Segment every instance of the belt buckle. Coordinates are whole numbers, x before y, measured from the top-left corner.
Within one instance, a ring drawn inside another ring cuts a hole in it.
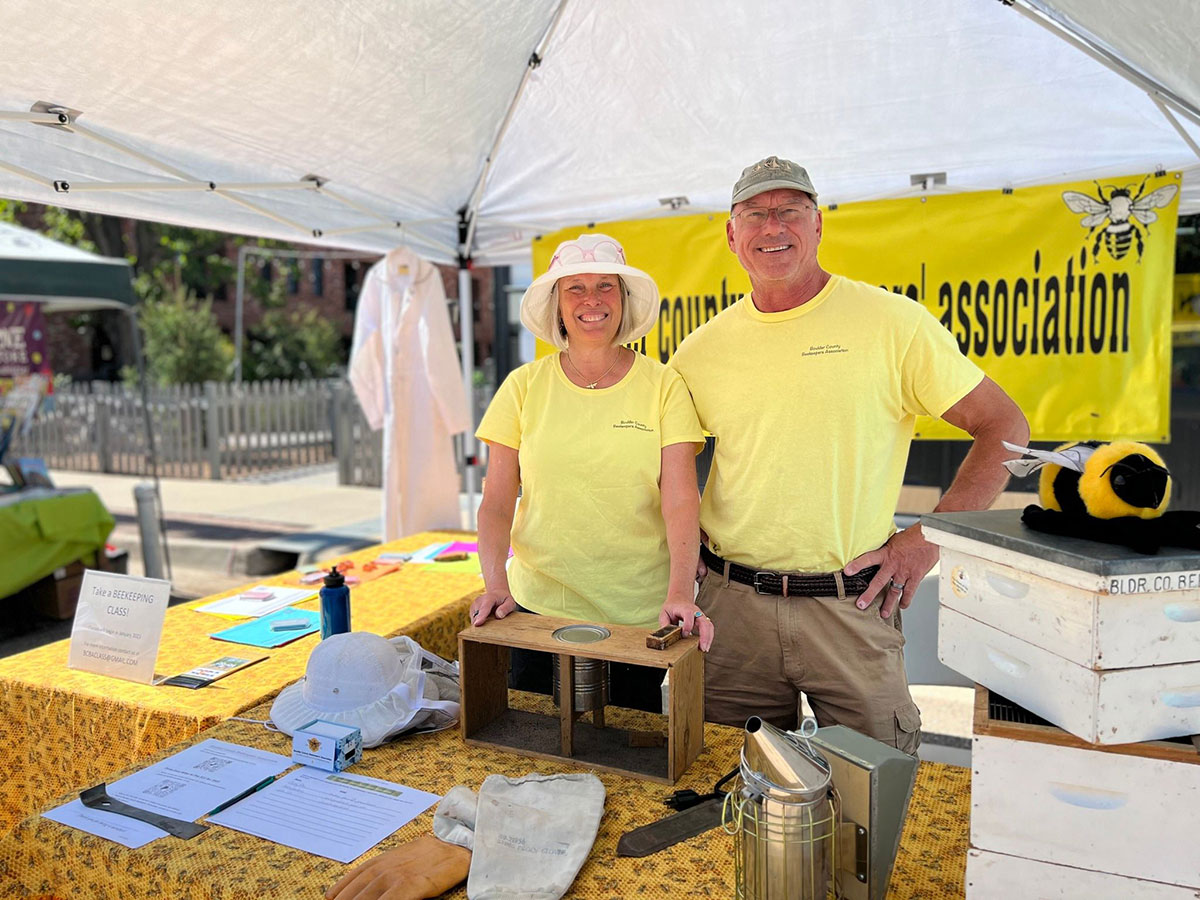
[[[757,594],[764,595],[779,593],[779,590],[772,591],[763,589],[761,578],[765,575],[773,575],[776,573],[770,572],[756,571],[753,576],[752,584]]]

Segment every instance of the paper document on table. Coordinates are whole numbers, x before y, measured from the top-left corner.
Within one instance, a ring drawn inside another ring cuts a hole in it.
[[[304,766],[208,820],[214,823],[344,863],[349,863],[438,802],[440,796],[394,783],[344,772],[331,773]]]
[[[109,796],[141,809],[187,821],[194,821],[229,800],[282,772],[293,765],[292,759],[281,755],[212,739],[208,739],[107,786]],[[44,814],[47,818],[135,848],[168,833],[126,816],[91,810],[75,800]]]
[[[271,587],[259,585],[235,595],[193,608],[200,611],[221,615],[256,618],[276,611],[290,605],[312,599],[316,597],[316,591],[310,588],[290,588],[278,586]]]
[[[68,803],[44,813],[44,818],[115,842],[135,850],[159,838],[167,836],[167,832],[136,819],[88,808],[77,798]]]

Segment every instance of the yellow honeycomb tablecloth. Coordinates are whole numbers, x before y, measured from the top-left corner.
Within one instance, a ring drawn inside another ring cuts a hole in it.
[[[351,867],[216,825],[188,842],[167,836],[135,851],[33,815],[0,840],[0,886],[9,885],[3,897],[72,900],[136,900],[143,898],[238,900],[318,898]],[[734,886],[733,838],[718,828],[642,859],[616,857],[616,843],[624,832],[668,814],[661,801],[670,790],[664,785],[608,773],[598,773],[607,790],[605,813],[594,848],[567,896],[592,900],[688,897],[733,898]],[[970,803],[969,769],[922,762],[888,895],[891,900],[939,900],[963,897]],[[351,771],[442,794],[458,783],[477,789],[488,774],[518,775],[578,770],[568,762],[531,759],[484,747],[465,747],[456,729],[435,734],[412,736],[369,751]],[[743,733],[729,727],[706,725],[706,749],[676,786],[704,791],[736,764]],[[290,739],[252,723],[228,720],[186,743],[210,737],[290,754]],[[432,809],[381,843],[357,862],[430,831]],[[269,713],[268,702],[244,715],[265,720]],[[622,726],[625,710],[611,710],[609,725]],[[466,896],[464,885],[444,895],[458,900]],[[45,805],[50,809],[72,798],[69,794]]]
[[[307,659],[320,635],[310,635],[271,651],[210,639],[208,634],[234,624],[234,620],[196,611],[193,607],[239,592],[234,590],[168,609],[156,669],[163,674],[177,674],[225,655],[266,655],[270,658],[198,690],[138,684],[67,668],[69,641],[56,642],[0,661],[0,833],[7,831],[49,799],[70,789],[103,781],[112,773],[262,702],[303,675]],[[457,655],[456,633],[468,624],[468,604],[483,588],[478,574],[437,571],[435,566],[405,565],[393,573],[351,588],[352,628],[390,636],[406,633],[432,652],[454,659]],[[427,532],[345,556],[360,566],[384,551],[416,550],[438,540],[474,539],[459,532]],[[298,585],[296,572],[259,579],[256,583]],[[318,609],[316,599],[298,606]]]

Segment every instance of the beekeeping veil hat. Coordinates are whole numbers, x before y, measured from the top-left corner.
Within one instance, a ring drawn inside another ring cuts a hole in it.
[[[315,719],[359,727],[365,747],[373,747],[404,732],[437,730],[453,724],[458,718],[460,694],[455,666],[424,650],[408,636],[388,639],[366,632],[350,632],[323,639],[311,652],[304,677],[280,692],[271,709],[271,718],[276,727],[289,735]]]

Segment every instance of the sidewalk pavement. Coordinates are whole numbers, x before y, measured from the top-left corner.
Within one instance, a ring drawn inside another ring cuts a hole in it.
[[[185,596],[201,596],[245,583],[256,575],[270,574],[381,541],[382,537],[380,489],[337,485],[337,471],[332,465],[277,475],[263,480],[223,481],[161,478],[160,485],[174,593]],[[87,487],[94,491],[118,522],[108,542],[130,552],[130,573],[143,574],[140,538],[133,487],[153,481],[149,477],[54,470],[50,475],[56,485]]]

